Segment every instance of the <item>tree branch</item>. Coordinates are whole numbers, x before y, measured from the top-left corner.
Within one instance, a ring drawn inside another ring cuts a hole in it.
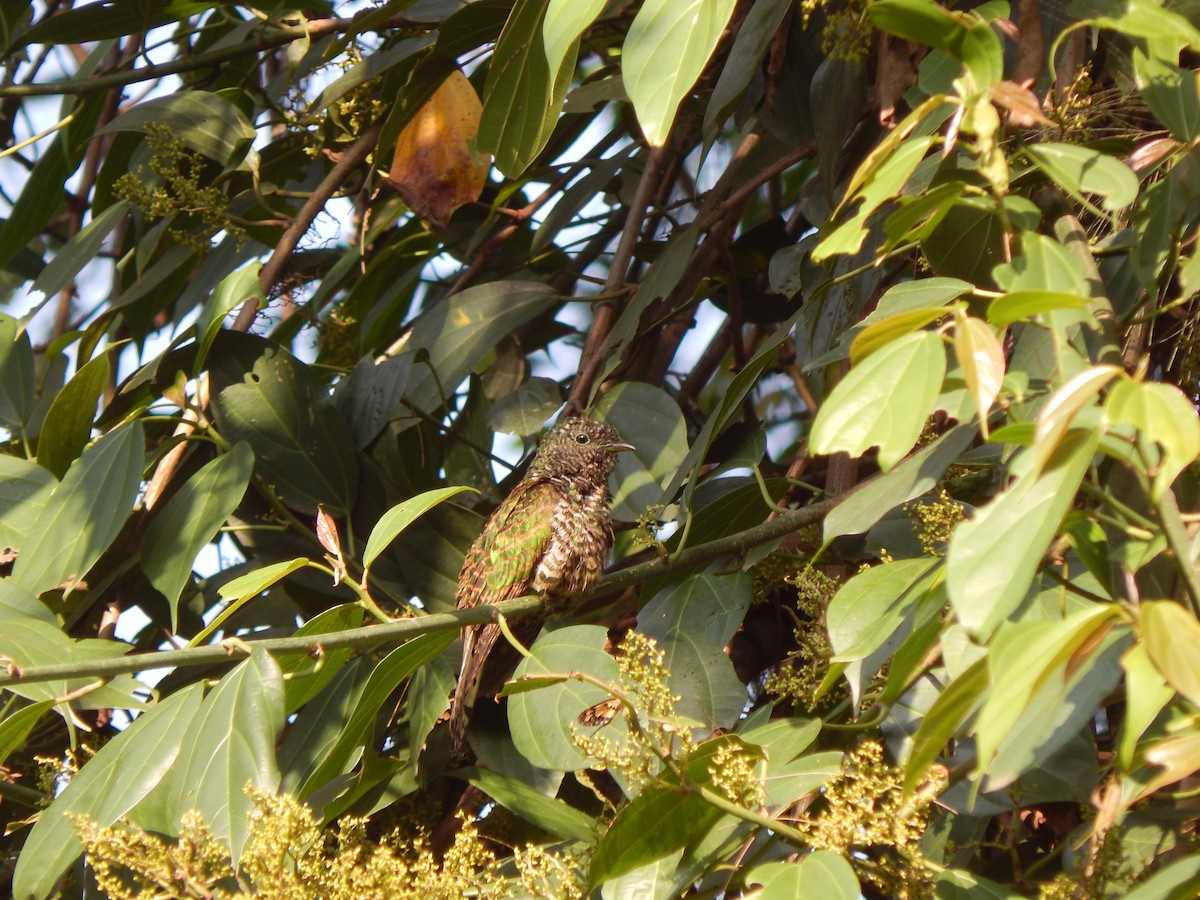
[[[393,623],[356,628],[334,633],[255,640],[241,640],[227,647],[219,645],[155,652],[84,662],[32,666],[0,676],[0,687],[80,677],[106,678],[153,669],[208,665],[245,657],[256,647],[273,654],[304,653],[350,647],[364,653],[387,643],[399,643],[426,634],[496,621],[498,614],[514,620],[543,609],[541,597],[527,596],[491,605],[400,620]],[[687,549],[673,559],[656,559],[612,573],[604,578],[579,600],[616,591],[663,573],[688,569],[725,557],[740,555],[749,549],[819,521],[845,497],[814,503],[742,532]]]

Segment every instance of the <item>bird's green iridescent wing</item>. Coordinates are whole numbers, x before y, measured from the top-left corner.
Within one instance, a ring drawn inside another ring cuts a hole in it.
[[[494,603],[521,596],[527,592],[538,566],[550,545],[552,537],[551,519],[558,499],[557,490],[548,482],[536,480],[519,485],[495,511],[470,552],[460,580],[458,602],[459,608]]]

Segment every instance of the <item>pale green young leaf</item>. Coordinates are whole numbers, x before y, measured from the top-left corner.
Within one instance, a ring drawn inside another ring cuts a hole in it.
[[[755,894],[756,900],[791,900],[810,897],[826,900],[857,900],[861,895],[861,887],[850,863],[840,854],[827,850],[819,850],[802,855],[797,862],[772,862],[757,866],[746,875],[747,884],[761,885],[761,892]]]
[[[1121,661],[1125,672],[1126,715],[1122,721],[1118,746],[1117,759],[1123,770],[1131,770],[1134,765],[1137,743],[1165,706],[1175,695],[1148,653],[1146,639],[1128,649]]]
[[[954,343],[956,357],[977,410],[982,434],[986,438],[989,432],[988,418],[992,405],[998,396],[1002,386],[1006,368],[1005,356],[1002,342],[993,329],[984,320],[964,315],[956,319]]]
[[[1042,407],[1038,416],[1035,428],[1033,454],[1033,465],[1035,470],[1047,461],[1055,451],[1080,411],[1091,403],[1103,388],[1114,378],[1123,373],[1117,366],[1099,365],[1084,370],[1070,379],[1058,389]]]
[[[879,349],[843,378],[819,409],[810,434],[810,446],[815,453],[828,454],[842,451],[857,457],[873,446],[879,446],[879,467],[887,472],[914,446],[940,390],[945,372],[945,352],[941,337],[935,333],[922,331],[904,336]]]
[[[1142,640],[1150,658],[1167,683],[1200,709],[1200,656],[1196,652],[1200,644],[1200,625],[1193,614],[1174,601],[1157,601],[1143,601],[1139,608]]]
[[[902,336],[921,329],[932,322],[938,321],[947,315],[949,311],[942,307],[922,307],[897,313],[879,321],[873,322],[857,333],[850,345],[849,356],[852,365],[858,365],[875,351]]]
[[[625,39],[622,57],[623,79],[646,139],[653,146],[660,147],[665,144],[680,103],[692,88],[716,47],[736,4],[735,0],[647,0],[637,14]]]
[[[402,502],[391,508],[379,519],[368,538],[362,561],[364,569],[368,569],[388,545],[414,521],[430,509],[450,498],[466,491],[476,492],[473,488],[462,486],[452,487],[430,490]]]
[[[1084,309],[1089,302],[1089,298],[1081,295],[1045,290],[1014,290],[989,302],[986,315],[989,322],[996,327],[1002,327],[1044,313],[1062,309]]]
[[[1080,145],[1047,142],[1025,145],[1024,150],[1031,160],[1051,178],[1070,193],[1080,196],[1088,194],[1099,195],[1103,209],[1116,212],[1131,204],[1137,197],[1139,186],[1137,177],[1129,167],[1116,158]]]
[[[605,5],[605,0],[549,0],[542,24],[542,38],[549,70],[557,72],[583,32],[601,12]]]

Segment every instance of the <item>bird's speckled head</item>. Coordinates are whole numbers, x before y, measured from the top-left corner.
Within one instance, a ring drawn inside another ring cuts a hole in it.
[[[545,434],[530,467],[527,477],[552,477],[585,478],[606,481],[614,466],[616,453],[634,449],[631,445],[622,441],[618,432],[609,425],[585,418],[568,418],[559,422]]]

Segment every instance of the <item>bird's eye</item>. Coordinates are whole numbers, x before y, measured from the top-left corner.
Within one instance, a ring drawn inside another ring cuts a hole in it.
[[[584,445],[590,443],[590,436],[585,433],[580,433],[576,435],[575,439],[578,444]]]

